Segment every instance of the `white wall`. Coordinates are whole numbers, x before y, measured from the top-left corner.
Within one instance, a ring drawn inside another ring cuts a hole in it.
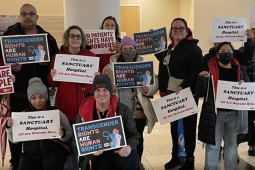
[[[242,17],[247,19],[247,25],[249,29],[250,19],[251,5],[255,5],[255,0],[195,0],[194,3],[194,9],[195,13],[194,18],[194,24],[195,38],[199,39],[199,45],[202,49],[204,53],[208,52],[209,48],[213,46],[213,43],[211,42],[212,20],[213,17]],[[241,42],[235,42],[236,43],[232,43],[237,50],[242,44]]]

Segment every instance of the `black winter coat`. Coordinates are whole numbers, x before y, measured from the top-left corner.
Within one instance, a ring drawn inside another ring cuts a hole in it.
[[[42,140],[24,141],[23,144],[23,151],[28,154],[34,158],[40,159],[45,154],[52,151],[53,150],[62,149],[67,151],[60,143],[66,144],[67,143],[60,141],[62,140],[54,139],[61,143],[54,142],[53,140],[49,139],[44,139]],[[30,104],[29,108],[26,109],[25,112],[31,112],[36,110]],[[50,104],[49,103],[46,109],[47,110],[57,110],[57,108],[50,106]],[[65,153],[68,154],[68,152]]]
[[[204,102],[203,102],[201,114],[198,127],[198,140],[202,141],[204,143],[215,145],[215,135],[216,115],[215,100],[213,88],[213,83],[211,79],[211,74],[210,77],[206,77],[198,76],[197,82],[196,85],[196,94],[200,97],[204,97]],[[241,80],[245,80],[243,81],[248,82],[250,81],[248,76],[244,68],[242,66],[241,69]],[[237,74],[238,70],[238,66],[232,66],[233,69]],[[240,137],[241,137],[239,134],[238,138],[239,142],[241,140]]]
[[[31,64],[23,64],[20,71],[18,72],[12,72],[15,76],[16,82],[15,80],[14,86],[15,92],[27,92],[28,84],[29,80],[34,77],[39,77],[47,87],[51,87],[47,80],[47,76],[49,72],[49,66],[41,65],[38,63],[33,63]],[[50,60],[53,58],[51,57],[57,53],[58,53],[59,49],[57,45],[56,41],[53,36],[49,33],[43,30],[40,26],[36,25],[39,34],[47,34],[48,44],[50,56]],[[24,29],[22,29],[21,24],[20,22],[17,23],[9,27],[6,32],[3,33],[3,36],[12,35],[25,35]],[[0,59],[3,61],[1,49],[0,47]]]
[[[178,79],[184,79],[184,80],[179,86],[183,88],[183,89],[189,87],[190,87],[194,95],[195,91],[195,85],[197,77],[197,76],[203,69],[203,57],[201,49],[197,46],[198,40],[193,40],[183,39],[176,45],[174,49],[171,53],[170,56],[170,60],[168,65],[171,76],[172,76]],[[168,46],[168,50],[165,51],[157,54],[155,54],[159,62],[159,68],[158,77],[159,85],[159,89],[161,92],[166,93],[168,85],[169,77],[167,67],[168,66],[163,64],[164,59],[168,52],[172,47],[172,43]]]

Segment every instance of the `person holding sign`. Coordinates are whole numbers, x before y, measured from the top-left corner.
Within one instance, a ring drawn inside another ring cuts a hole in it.
[[[234,170],[236,165],[237,159],[237,150],[238,146],[237,141],[237,118],[240,113],[236,110],[225,109],[215,108],[215,102],[217,91],[217,86],[218,80],[231,81],[235,82],[239,80],[239,84],[249,81],[247,74],[240,66],[237,60],[233,56],[233,52],[234,50],[230,42],[224,42],[220,43],[217,49],[217,57],[213,58],[209,61],[208,66],[210,73],[206,71],[202,71],[199,75],[197,82],[196,89],[196,94],[200,97],[204,97],[205,101],[204,99],[198,129],[198,139],[206,144],[205,155],[205,170],[216,170],[218,165],[219,155],[222,139],[224,139],[224,163],[225,169]]]
[[[248,111],[248,130],[249,138],[248,143],[249,147],[248,151],[248,155],[253,156],[255,156],[255,132],[254,123],[255,111]],[[255,28],[252,28],[251,30],[252,44],[251,53],[251,57],[249,61],[245,64],[243,65],[246,67],[247,71],[247,73],[251,82],[255,82],[255,46]],[[247,49],[246,48],[247,43],[245,43],[243,47],[239,48],[240,51],[243,52]],[[247,41],[248,43],[248,38]]]
[[[239,61],[240,65],[244,65],[248,64],[253,57],[254,55],[254,45],[252,41],[252,33],[251,29],[247,29],[246,33],[247,37],[247,42],[245,42],[243,48],[242,46],[241,50],[234,50],[233,53],[233,57]],[[208,64],[209,60],[216,56],[216,52],[217,48],[220,43],[214,43],[214,47],[213,47],[209,49],[209,53],[204,55],[204,71],[209,71]]]
[[[50,63],[48,62],[40,63],[20,64],[17,62],[11,65],[12,73],[16,76],[16,81],[14,84],[15,93],[10,94],[10,112],[21,112],[30,105],[27,98],[27,94],[28,82],[31,78],[35,77],[39,77],[47,87],[51,87],[47,80],[47,76],[49,72],[49,67]],[[20,9],[19,22],[15,24],[10,26],[3,34],[3,36],[14,35],[42,34],[47,34],[47,38],[49,50],[49,53],[51,57],[57,53],[59,49],[57,45],[56,41],[52,35],[44,30],[43,28],[37,25],[38,17],[36,8],[30,4],[24,4]],[[16,169],[19,165],[20,156],[22,151],[22,147],[21,143],[17,144],[14,144],[10,142],[9,143],[11,154],[11,158],[10,162],[12,168]],[[3,61],[1,47],[0,50],[0,65],[3,65]],[[15,43],[14,45],[18,46],[20,43]]]
[[[123,123],[127,144],[128,145],[118,150],[111,150],[107,151],[101,150],[96,152],[92,155],[88,155],[86,159],[92,159],[92,170],[110,170],[114,169],[131,170],[138,170],[139,166],[139,159],[136,150],[137,145],[139,144],[139,140],[140,136],[136,129],[135,122],[131,115],[129,108],[125,105],[119,102],[117,96],[112,93],[111,79],[107,75],[103,74],[101,75],[97,75],[94,79],[92,88],[95,95],[84,100],[81,105],[79,111],[81,117],[83,122],[87,122],[95,120],[102,119],[110,117],[121,116]]]
[[[138,153],[141,159],[143,151],[143,133],[146,123],[148,126],[148,133],[152,133],[151,132],[154,126],[157,121],[156,115],[149,97],[154,95],[158,89],[157,78],[154,86],[149,86],[145,85],[141,87],[135,88],[121,88],[121,89],[117,86],[113,84],[113,91],[118,97],[120,102],[125,103],[133,113],[133,116],[136,122],[136,127],[138,131],[142,137],[140,139],[140,143],[137,147]],[[103,74],[107,74],[111,79],[112,85],[114,81],[112,63],[117,62],[139,62],[145,60],[140,56],[138,56],[137,51],[137,43],[131,38],[126,36],[122,38],[121,47],[121,53],[115,55],[111,57],[110,62],[103,70]],[[139,105],[139,109],[137,109],[137,105]]]
[[[159,62],[159,72],[158,76],[159,82],[159,89],[161,96],[167,95],[173,93],[178,94],[180,90],[189,87],[194,95],[195,100],[198,104],[198,99],[195,95],[195,85],[197,76],[203,69],[203,58],[201,49],[197,46],[198,40],[193,39],[191,30],[188,28],[187,23],[183,18],[177,18],[172,21],[171,26],[169,37],[172,41],[167,50],[163,52],[156,54],[155,55]],[[185,147],[185,151],[187,155],[184,166],[180,170],[194,170],[194,154],[196,143],[196,134],[197,114],[196,114],[183,118],[184,129]],[[171,123],[171,130],[173,147],[172,148],[172,158],[169,162],[165,164],[165,169],[171,169],[175,167],[179,164],[178,151],[178,135],[177,130],[178,124],[178,120]]]
[[[105,18],[102,23],[100,29],[109,30],[114,30],[115,32],[116,42],[114,44],[114,49],[111,50],[115,51],[114,50],[118,53],[120,52],[120,44],[121,40],[120,35],[119,26],[115,18],[111,16],[109,16]],[[112,53],[106,54],[101,54],[97,55],[100,57],[100,70],[103,70],[106,65],[109,64],[110,58],[110,57],[116,53]]]
[[[65,143],[69,140],[73,133],[67,118],[61,111],[59,111],[60,117],[59,139],[49,139],[29,141],[22,142],[23,144],[23,151],[18,169],[21,170],[36,170],[34,169],[41,170],[64,170],[64,164],[69,153],[67,144]],[[42,82],[40,78],[35,77],[35,78],[30,79],[28,90],[27,88],[28,98],[30,103],[29,107],[24,112],[35,112],[49,110],[57,110],[57,108],[50,106],[50,103],[48,99],[48,91],[46,86]],[[10,141],[13,141],[12,130],[13,120],[10,116],[6,124],[7,130],[7,134]]]
[[[48,76],[48,80],[52,87],[58,87],[56,94],[55,102],[55,106],[65,113],[71,125],[75,123],[77,119],[78,110],[80,105],[82,101],[92,93],[92,85],[90,84],[67,82],[54,81],[53,78],[59,70],[54,69],[56,55],[53,56],[50,68],[50,72]],[[86,40],[85,35],[80,27],[73,25],[68,28],[63,35],[63,40],[64,44],[61,47],[58,54],[66,54],[79,55],[95,57],[97,56],[89,50],[89,46],[86,45]],[[68,157],[68,165],[65,166],[70,166],[74,169],[78,169],[78,153],[76,147],[71,143],[72,148],[73,152],[72,156],[75,163],[71,163]]]

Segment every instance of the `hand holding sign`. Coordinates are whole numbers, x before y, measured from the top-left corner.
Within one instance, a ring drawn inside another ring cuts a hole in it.
[[[120,42],[119,44],[119,42],[115,42],[114,45],[114,50],[119,53],[120,52],[121,52]]]
[[[247,38],[252,38],[252,33],[251,29],[247,29],[246,32]]]
[[[7,121],[7,125],[11,128],[13,125],[13,119],[10,117],[6,119],[9,121]]]
[[[102,154],[104,152],[104,148],[103,150],[95,151],[97,152],[93,153],[94,156],[98,156]]]
[[[117,151],[114,151],[114,153],[118,153],[121,157],[125,157],[129,156],[129,155],[131,152],[131,147],[128,145],[124,147]]]
[[[14,72],[19,72],[21,69],[22,65],[17,62],[12,64],[11,65],[11,70]]]
[[[56,74],[57,73],[56,69],[51,69],[51,72],[50,72],[52,79]]]
[[[209,73],[207,71],[203,71],[199,73],[199,76],[208,77],[209,77]]]
[[[64,130],[62,126],[59,128],[59,134],[61,138],[64,134]]]
[[[145,94],[149,92],[149,87],[144,85],[144,86],[141,87],[141,88],[143,92],[144,94],[145,92]]]

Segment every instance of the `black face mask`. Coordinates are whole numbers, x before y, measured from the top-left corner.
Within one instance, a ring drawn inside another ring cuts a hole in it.
[[[226,65],[230,63],[232,61],[233,57],[233,53],[230,53],[227,52],[223,53],[219,53],[219,60],[222,64]]]

